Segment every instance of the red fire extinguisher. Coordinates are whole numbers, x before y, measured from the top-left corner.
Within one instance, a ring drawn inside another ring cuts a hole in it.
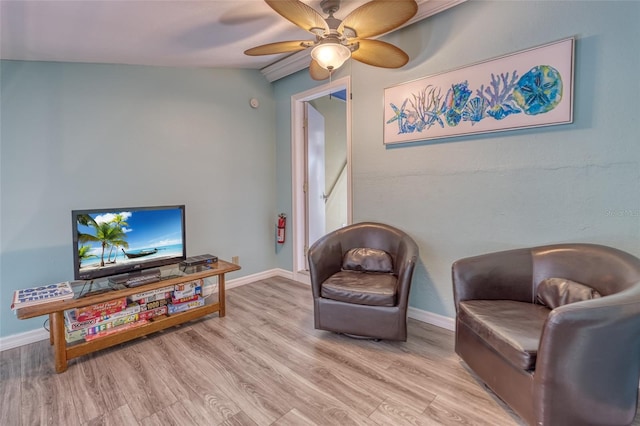
[[[286,217],[284,213],[280,213],[278,217],[277,226],[277,243],[280,244],[284,244],[285,240]]]

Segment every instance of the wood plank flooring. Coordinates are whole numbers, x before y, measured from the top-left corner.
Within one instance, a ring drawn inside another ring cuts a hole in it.
[[[128,343],[71,361],[67,372],[55,375],[51,348],[47,340],[0,353],[0,425],[138,425],[142,426],[163,425],[277,426],[321,425],[521,425],[521,421],[499,400],[478,382],[454,353],[452,332],[410,319],[408,342],[395,342],[359,340],[314,329],[310,287],[282,278],[271,278],[227,291],[227,315],[220,319],[217,314]]]

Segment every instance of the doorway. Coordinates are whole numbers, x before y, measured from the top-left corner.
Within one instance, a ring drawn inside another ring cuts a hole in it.
[[[309,247],[319,236],[352,222],[351,168],[350,77],[345,77],[327,84],[293,96],[292,101],[292,176],[293,202],[292,221],[293,243],[293,269],[294,279],[309,283],[308,269],[306,254]]]

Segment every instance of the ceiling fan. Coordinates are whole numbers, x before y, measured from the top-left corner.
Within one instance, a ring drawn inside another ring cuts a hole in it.
[[[315,35],[315,40],[298,40],[271,43],[248,49],[244,53],[252,56],[276,54],[299,51],[311,48],[311,62],[309,68],[310,75],[315,80],[325,80],[350,57],[368,65],[387,68],[400,68],[408,62],[409,57],[403,50],[391,44],[378,40],[369,39],[397,28],[409,20],[416,14],[418,7],[415,0],[373,0],[355,9],[343,20],[335,18],[334,13],[340,9],[340,0],[322,0],[320,4],[322,11],[329,16],[325,18],[314,9],[298,0],[264,0],[267,4],[279,14],[301,28]]]

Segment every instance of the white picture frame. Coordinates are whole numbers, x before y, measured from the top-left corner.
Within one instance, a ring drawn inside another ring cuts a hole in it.
[[[574,37],[572,37],[503,56],[384,89],[384,144],[395,144],[492,132],[573,123],[573,111]]]

